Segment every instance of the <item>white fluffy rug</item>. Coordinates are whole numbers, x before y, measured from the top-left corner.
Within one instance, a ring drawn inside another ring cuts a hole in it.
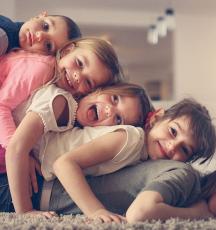
[[[13,213],[0,213],[0,228],[5,230],[10,229],[16,230],[21,229],[27,229],[32,230],[37,229],[46,230],[57,229],[55,230],[62,229],[67,230],[71,229],[82,230],[106,230],[110,229],[117,230],[117,229],[124,230],[122,229],[131,230],[139,230],[143,229],[148,230],[193,230],[197,229],[202,230],[211,230],[216,229],[216,219],[200,220],[193,221],[187,220],[174,219],[170,219],[164,222],[158,221],[154,221],[132,224],[123,223],[121,224],[109,223],[111,224],[102,223],[98,220],[99,221],[92,221],[88,219],[81,215],[74,216],[70,215],[65,216],[55,217],[51,219],[47,219],[42,217],[32,217],[24,215],[17,215]]]

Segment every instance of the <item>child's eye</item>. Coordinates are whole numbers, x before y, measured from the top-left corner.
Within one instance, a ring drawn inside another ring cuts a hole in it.
[[[186,146],[184,146],[181,148],[183,153],[187,156],[190,156],[190,152]]]
[[[45,45],[45,50],[49,53],[51,53],[53,49],[52,43],[49,41],[45,41],[44,47]]]
[[[120,98],[116,95],[114,95],[112,96],[112,100],[116,105],[118,103],[119,99]]]
[[[116,124],[118,125],[122,124],[122,118],[118,115],[116,115]]]
[[[92,90],[93,88],[92,82],[88,79],[86,79],[86,82],[88,90]]]
[[[76,61],[77,65],[81,68],[83,68],[84,65],[83,65],[82,61],[77,58]]]
[[[49,24],[45,22],[43,22],[42,27],[44,31],[48,31],[49,29]]]
[[[176,137],[177,136],[177,132],[175,128],[171,127],[170,126],[170,131],[172,136]]]

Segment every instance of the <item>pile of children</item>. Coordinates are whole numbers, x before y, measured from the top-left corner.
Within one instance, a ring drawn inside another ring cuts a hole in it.
[[[85,178],[86,174],[97,176],[112,173],[126,166],[137,164],[142,161],[164,159],[184,162],[201,158],[208,159],[214,154],[216,143],[216,132],[210,116],[205,107],[193,99],[184,99],[167,110],[161,109],[155,110],[146,92],[140,85],[124,82],[124,75],[116,53],[110,42],[94,37],[81,37],[80,29],[74,21],[67,17],[59,15],[49,15],[43,13],[24,23],[14,22],[4,16],[0,16],[0,66],[1,70],[0,79],[0,121],[1,125],[0,142],[0,167],[1,175],[8,176],[13,205],[16,212],[36,214],[52,217],[56,212],[34,210],[31,198],[31,188],[37,193],[38,187],[35,170],[41,171],[45,180],[49,181],[57,177],[71,198],[86,216],[93,218],[99,218],[105,222],[112,221],[121,222],[125,217],[109,211],[95,195],[90,188]],[[127,220],[131,222],[143,220],[147,218],[169,218],[176,208],[166,203],[161,194],[143,191],[139,194],[128,210],[126,216]],[[204,198],[209,198],[214,192],[214,173],[205,178],[206,184],[202,187],[207,191]],[[216,213],[215,195],[209,201],[210,212]],[[181,212],[176,212],[176,216],[185,217]],[[156,206],[160,212],[153,212]],[[143,201],[148,197],[148,202]],[[0,196],[4,195],[2,190]]]

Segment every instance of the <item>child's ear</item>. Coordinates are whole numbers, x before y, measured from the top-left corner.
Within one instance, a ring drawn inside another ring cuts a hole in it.
[[[63,57],[69,53],[73,50],[75,49],[75,44],[73,43],[71,43],[62,48],[61,52],[60,50],[61,55],[61,59]]]
[[[156,110],[154,114],[153,113],[153,118],[154,116],[156,120],[161,117],[164,116],[165,112],[164,108],[159,108],[161,109]]]
[[[162,108],[155,110],[152,114],[149,120],[149,127],[152,127],[157,120],[163,116],[164,116],[165,110]]]

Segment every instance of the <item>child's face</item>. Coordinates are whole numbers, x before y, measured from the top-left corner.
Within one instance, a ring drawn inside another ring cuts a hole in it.
[[[67,25],[63,18],[56,16],[48,16],[44,13],[38,16],[31,19],[24,23],[20,30],[19,35],[19,37],[20,47],[26,50],[34,52],[41,53],[47,55],[54,55],[58,49],[62,47],[68,41]]]
[[[60,74],[60,78],[56,84],[60,87],[70,92],[75,96],[80,96],[85,95],[98,87],[103,85],[109,82],[112,76],[111,72],[100,60],[93,52],[87,49],[81,48],[73,48],[64,56],[60,59],[58,65]]]
[[[139,99],[136,97],[132,97],[116,95],[104,94],[103,93],[99,94],[94,93],[87,96],[80,100],[77,112],[77,120],[82,126],[86,126],[117,125],[123,124],[132,125],[138,122],[141,116],[141,112]]]
[[[157,121],[149,131],[146,136],[147,136],[147,151],[151,159],[155,160],[158,159],[168,159],[180,161],[185,161],[189,159],[192,155],[195,148],[195,144],[192,137],[192,132],[189,125],[190,119],[184,116],[172,120],[166,119],[167,120]]]

